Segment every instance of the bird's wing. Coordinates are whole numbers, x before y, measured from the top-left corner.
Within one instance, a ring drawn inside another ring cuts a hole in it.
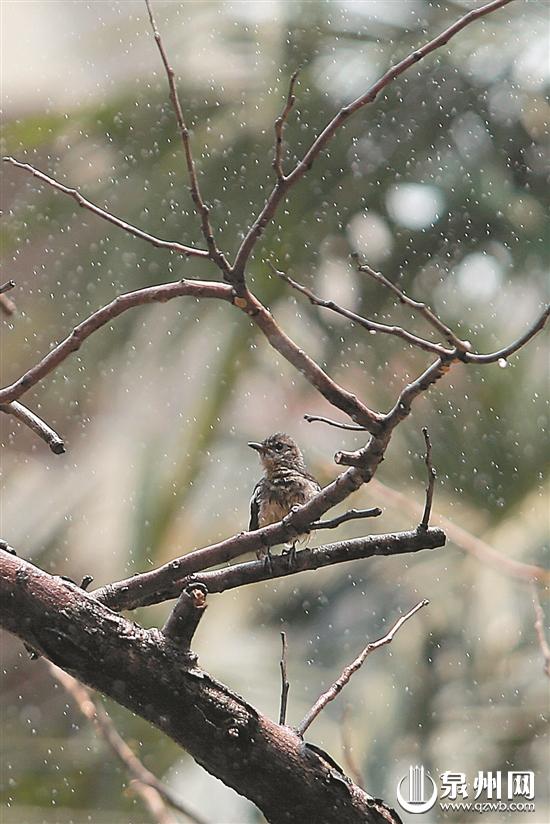
[[[250,508],[249,531],[257,530],[259,527],[259,505],[258,496],[260,489],[261,481],[255,486],[250,503]]]

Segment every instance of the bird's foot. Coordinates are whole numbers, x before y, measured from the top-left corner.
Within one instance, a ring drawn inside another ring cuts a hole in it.
[[[271,552],[269,547],[268,547],[264,556],[263,561],[265,570],[270,576],[273,575],[273,564]]]
[[[282,551],[282,555],[288,556],[288,569],[290,570],[294,568],[296,560],[296,542],[298,541],[294,540],[291,545],[286,545]]]

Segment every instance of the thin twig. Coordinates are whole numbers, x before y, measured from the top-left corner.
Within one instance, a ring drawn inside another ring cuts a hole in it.
[[[349,730],[347,722],[348,717],[349,705],[345,705],[340,722],[341,739],[344,765],[345,765],[350,776],[356,785],[362,788],[365,786],[364,778],[360,770],[355,761],[351,744],[349,738]]]
[[[316,295],[308,288],[300,284],[285,273],[280,271],[270,262],[269,264],[274,274],[281,278],[297,291],[305,295],[312,304],[328,309],[346,318],[372,333],[383,333],[398,337],[423,350],[443,356],[452,355],[453,351],[447,349],[439,344],[424,339],[398,326],[384,324],[371,320],[343,307],[331,300],[325,300]]]
[[[358,254],[353,254],[352,257],[357,263],[358,271],[365,273],[389,289],[397,296],[400,303],[407,305],[423,316],[430,325],[445,337],[449,344],[460,352],[469,351],[470,345],[456,336],[454,332],[438,318],[435,314],[425,303],[417,301],[407,296],[402,290],[380,273],[376,271],[366,264],[360,264]]]
[[[5,292],[9,291],[14,288],[16,284],[14,280],[8,280],[8,281],[1,285],[0,288],[0,295],[4,294]]]
[[[423,427],[422,432],[425,441],[426,449],[425,462],[428,474],[428,481],[426,489],[426,493],[425,506],[422,518],[419,527],[424,530],[428,529],[432,505],[435,480],[437,476],[436,471],[433,466],[431,457],[432,451],[431,441],[427,427]]]
[[[75,188],[68,187],[29,164],[18,161],[12,157],[4,157],[3,161],[28,172],[53,188],[70,196],[77,202],[79,206],[88,210],[110,223],[132,235],[145,241],[158,248],[163,248],[188,257],[197,257],[206,258],[210,256],[208,251],[194,248],[174,241],[166,241],[150,234],[117,217],[106,210],[99,207],[86,198]]]
[[[354,431],[368,431],[366,427],[355,424],[347,424],[335,421],[331,419],[321,416],[305,414],[303,417],[308,422],[321,422],[340,429]]]
[[[190,185],[191,196],[197,212],[200,218],[202,232],[208,247],[208,255],[216,264],[227,279],[230,269],[229,264],[222,252],[218,249],[214,238],[209,216],[209,208],[203,200],[200,189],[191,147],[189,131],[185,122],[176,84],[174,71],[169,62],[160,33],[157,27],[149,0],[145,0],[152,30],[167,77],[169,88],[169,94],[184,149]]]
[[[9,403],[18,398],[55,369],[72,353],[78,350],[84,340],[101,327],[109,323],[128,309],[157,302],[165,302],[174,298],[184,296],[192,296],[198,298],[217,298],[231,302],[233,298],[231,287],[222,283],[183,280],[177,282],[158,285],[126,293],[118,296],[112,301],[95,312],[75,327],[69,335],[56,346],[41,360],[14,382],[0,390],[0,403]]]
[[[278,179],[284,179],[284,173],[282,164],[283,146],[283,138],[284,128],[295,101],[294,87],[300,70],[296,70],[291,76],[286,103],[282,112],[275,122],[275,154],[273,164]]]
[[[355,660],[345,668],[339,678],[333,683],[329,689],[320,696],[302,720],[296,729],[297,734],[302,736],[328,703],[335,699],[349,681],[354,673],[360,668],[370,653],[390,643],[401,627],[422,608],[428,605],[429,600],[423,600],[418,603],[408,612],[397,620],[391,629],[381,638],[374,642],[369,643]]]
[[[329,529],[335,528],[348,521],[352,520],[376,517],[380,516],[383,510],[376,506],[375,508],[365,509],[360,510],[356,509],[349,510],[341,515],[329,520],[321,521],[312,524],[309,528],[310,530]]]
[[[43,440],[47,443],[52,452],[56,454],[61,454],[65,452],[65,444],[61,437],[47,424],[38,416],[18,401],[12,401],[12,402],[0,404],[0,411],[14,417],[21,423],[29,428]]]
[[[480,538],[474,535],[438,513],[433,513],[432,518],[445,532],[448,538],[457,546],[467,553],[474,557],[481,563],[487,564],[500,573],[525,582],[535,581],[546,586],[550,586],[550,570],[531,564],[527,564],[508,557]],[[400,511],[410,513],[412,517],[420,517],[423,507],[408,496],[384,484],[375,478],[371,482],[373,495],[379,496]]]
[[[279,724],[282,726],[286,724],[286,719],[288,695],[290,685],[287,678],[287,642],[286,633],[282,630],[281,635],[282,649],[280,662],[281,678],[281,694],[280,703]]]
[[[102,706],[94,700],[90,690],[70,675],[46,659],[42,660],[51,674],[71,696],[82,714],[93,723],[100,736],[104,739],[115,755],[122,763],[135,782],[135,788],[153,815],[158,816],[159,808],[158,803],[161,799],[185,815],[193,824],[205,824],[205,820],[193,812],[176,796],[174,792],[146,768],[120,735],[112,720]],[[165,815],[162,820],[166,824],[174,822],[173,817]],[[156,796],[141,791],[144,786],[155,792]],[[164,807],[163,813],[168,813]]]
[[[535,621],[534,625],[544,662],[543,671],[550,679],[550,647],[546,638],[545,631],[545,619],[536,584],[533,581],[531,585],[533,603],[535,614]]]
[[[485,5],[469,12],[437,36],[390,68],[362,95],[339,111],[316,138],[292,172],[283,179],[278,179],[261,210],[251,225],[239,248],[233,266],[234,276],[243,281],[246,264],[259,238],[267,225],[273,218],[280,204],[287,194],[288,190],[300,180],[312,167],[314,161],[325,148],[341,126],[355,113],[375,100],[379,93],[395,79],[432,52],[448,43],[451,38],[474,21],[508,4],[512,0],[493,0]]]

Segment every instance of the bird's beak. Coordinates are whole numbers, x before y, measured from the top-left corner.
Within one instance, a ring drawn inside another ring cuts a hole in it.
[[[251,448],[259,452],[263,452],[264,448],[262,444],[257,442],[249,442],[248,445]]]

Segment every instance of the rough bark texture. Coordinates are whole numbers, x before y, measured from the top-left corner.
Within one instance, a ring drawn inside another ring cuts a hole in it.
[[[4,551],[0,551],[0,623],[49,659],[91,687],[100,691],[155,725],[188,751],[205,769],[257,804],[271,824],[287,824],[291,822],[314,822],[318,824],[386,824],[399,821],[398,816],[381,802],[372,799],[319,754],[308,747],[290,728],[281,726],[259,713],[242,698],[204,672],[169,639],[157,630],[147,630],[113,612],[73,584],[45,573],[27,562]]]

